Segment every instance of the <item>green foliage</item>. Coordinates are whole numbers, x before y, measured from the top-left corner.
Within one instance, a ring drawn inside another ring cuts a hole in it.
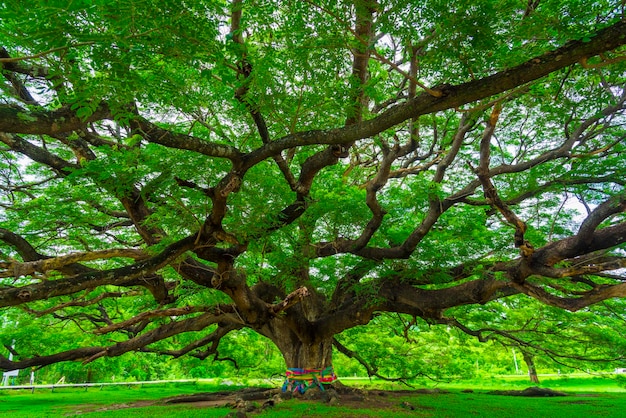
[[[573,242],[586,214],[622,195],[626,173],[624,115],[624,63],[622,50],[582,52],[566,66],[555,50],[564,45],[594,44],[594,33],[622,22],[624,5],[618,0],[541,0],[429,1],[379,0],[370,18],[352,2],[180,0],[32,0],[0,3],[2,54],[0,90],[1,120],[8,128],[0,134],[0,294],[25,286],[1,311],[0,342],[7,347],[15,338],[20,359],[35,359],[88,346],[117,347],[215,314],[214,323],[130,347],[132,360],[98,358],[91,366],[69,363],[50,366],[40,373],[41,380],[139,380],[181,376],[233,376],[264,377],[282,374],[286,365],[274,345],[288,335],[296,347],[332,329],[338,339],[385,376],[469,377],[513,371],[512,348],[534,355],[539,368],[606,369],[625,358],[622,300],[608,300],[572,314],[550,306],[585,298],[593,301],[606,286],[623,289],[623,235],[613,234],[606,249],[596,236],[555,255],[559,263],[524,259],[516,232],[537,252]],[[19,275],[28,262],[111,249],[132,250],[132,257],[102,257]],[[490,86],[525,62],[529,72],[547,61],[549,74],[534,81],[511,81],[513,87]],[[598,222],[598,229],[624,225],[623,202]],[[339,374],[364,374],[363,366],[336,353]],[[129,275],[85,287],[87,273],[100,274]],[[159,352],[175,356],[184,348],[189,357],[162,364],[153,357]],[[195,239],[185,253],[164,254],[187,236]],[[61,289],[57,296],[30,299],[30,290]],[[292,302],[287,295],[305,285],[310,295]],[[133,319],[120,329],[100,336],[96,330]],[[255,293],[263,284],[274,288],[265,299]],[[438,305],[422,296],[431,291],[440,296]],[[589,267],[564,276],[559,268]],[[585,254],[591,241],[603,253]],[[500,202],[486,195],[491,183]],[[64,290],[78,277],[78,291]],[[225,325],[237,330],[216,337]],[[487,130],[501,108],[493,134]],[[373,24],[369,37],[358,32]],[[513,212],[525,229],[510,220]]]

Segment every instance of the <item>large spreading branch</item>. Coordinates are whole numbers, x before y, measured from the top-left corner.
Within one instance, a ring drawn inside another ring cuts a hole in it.
[[[99,104],[89,116],[83,118],[76,115],[76,112],[68,106],[63,107],[54,111],[41,110],[30,111],[15,105],[0,105],[0,132],[20,134],[49,135],[54,135],[59,133],[75,131],[85,128],[90,123],[106,119],[112,118],[111,112],[106,104]]]
[[[38,283],[15,287],[6,285],[0,292],[0,307],[15,306],[25,303],[75,293],[79,291],[105,285],[124,285],[138,278],[145,277],[167,265],[193,247],[196,236],[190,236],[170,245],[159,254],[128,266],[108,270],[87,272],[71,277],[54,280],[48,280]]]
[[[4,271],[0,270],[0,277],[11,277],[18,278],[22,276],[31,275],[36,272],[45,273],[54,270],[61,270],[67,265],[81,262],[106,259],[117,257],[123,257],[135,259],[143,259],[147,258],[147,254],[143,250],[133,249],[108,249],[84,253],[76,253],[57,257],[45,258],[35,261],[21,262],[0,263],[0,269],[4,269]]]
[[[188,354],[193,357],[203,360],[213,354],[215,361],[231,361],[237,369],[239,364],[233,358],[229,357],[224,358],[219,356],[218,348],[222,338],[231,332],[242,328],[243,324],[228,323],[230,324],[220,323],[217,329],[209,334],[188,344],[184,347],[176,350],[170,350],[156,349],[149,347],[143,348],[141,352],[150,352],[177,358]],[[199,351],[200,348],[208,346],[208,348],[202,351]]]
[[[532,341],[532,337],[543,339],[540,330],[524,328],[505,330],[492,327],[485,327],[474,329],[464,324],[455,318],[442,318],[438,323],[456,328],[467,334],[476,338],[481,342],[496,341],[506,345],[512,345],[543,354],[556,361],[569,360],[591,362],[604,362],[608,363],[616,361],[623,360],[624,356],[615,355],[607,356],[597,356],[591,357],[588,355],[567,353],[549,348],[539,343]],[[531,338],[527,338],[530,334]],[[525,339],[524,335],[528,336]]]
[[[229,145],[214,143],[189,135],[179,133],[160,127],[144,118],[138,115],[130,122],[133,129],[149,142],[158,144],[170,148],[192,151],[204,155],[211,157],[224,158],[234,162],[232,163],[238,166],[243,154],[236,148]]]
[[[301,132],[288,135],[263,146],[247,155],[245,159],[247,166],[252,166],[263,160],[284,150],[300,146],[319,144],[348,144],[364,138],[372,137],[409,119],[443,110],[454,108],[502,93],[543,77],[562,68],[575,64],[584,58],[595,56],[603,52],[614,50],[626,43],[626,22],[620,21],[590,37],[588,42],[580,41],[571,41],[562,47],[531,59],[515,67],[501,71],[493,75],[454,86],[448,85],[437,87],[442,93],[441,98],[424,93],[401,104],[395,106],[373,118],[357,124],[339,128]]]
[[[5,370],[22,369],[35,366],[43,366],[63,361],[74,361],[79,360],[85,363],[91,362],[101,357],[115,357],[128,352],[140,350],[149,345],[186,332],[201,331],[211,325],[223,321],[239,323],[240,319],[236,315],[218,312],[208,312],[200,315],[172,322],[162,325],[157,328],[119,343],[106,347],[94,347],[74,349],[51,355],[38,356],[16,361],[11,361],[0,355],[0,368]]]

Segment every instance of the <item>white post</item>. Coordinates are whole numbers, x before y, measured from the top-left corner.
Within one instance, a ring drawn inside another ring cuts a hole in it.
[[[11,370],[3,373],[3,376],[1,385],[6,387],[9,383],[9,378],[18,376],[19,370]],[[13,351],[15,348],[15,339],[13,339],[11,349],[9,353],[8,360],[11,361],[13,360]]]
[[[514,348],[512,348],[513,357],[515,368],[516,374],[519,374],[519,369],[516,357],[516,353]]]

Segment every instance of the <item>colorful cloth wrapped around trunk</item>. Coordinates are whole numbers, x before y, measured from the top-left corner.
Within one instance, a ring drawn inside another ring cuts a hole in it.
[[[293,393],[297,392],[303,395],[310,387],[319,387],[321,391],[324,391],[323,383],[331,383],[337,379],[332,366],[329,366],[324,369],[312,369],[290,368],[287,370],[285,383],[283,384],[282,391],[285,392],[289,391]]]

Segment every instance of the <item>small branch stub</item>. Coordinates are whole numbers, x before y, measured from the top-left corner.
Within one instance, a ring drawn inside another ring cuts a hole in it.
[[[270,310],[272,314],[276,315],[284,311],[294,305],[298,303],[305,297],[311,295],[306,287],[301,287],[287,295],[283,301],[277,304],[270,306]]]

